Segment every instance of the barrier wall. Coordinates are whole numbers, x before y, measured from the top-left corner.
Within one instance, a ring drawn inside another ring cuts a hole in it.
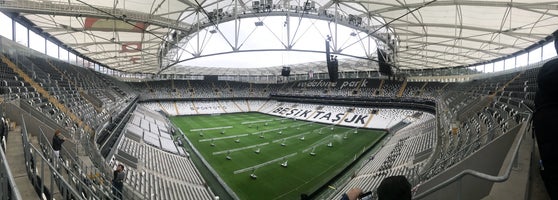
[[[466,170],[471,170],[487,174],[494,176],[498,176],[503,164],[512,145],[517,138],[525,133],[525,129],[527,122],[518,125],[506,133],[502,135],[457,164],[434,177],[428,181],[421,184],[417,192],[419,195],[424,192],[451,179]],[[415,199],[453,199],[472,200],[481,199],[489,194],[494,182],[469,175],[464,176],[435,191],[428,195],[417,198]]]

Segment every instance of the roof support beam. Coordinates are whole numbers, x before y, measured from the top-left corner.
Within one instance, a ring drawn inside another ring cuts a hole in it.
[[[103,13],[86,5],[76,4],[69,4],[61,2],[48,1],[35,1],[19,0],[17,1],[4,1],[0,6],[0,10],[19,13],[45,14],[52,15],[82,17],[91,17],[109,19],[114,19],[127,20],[146,23],[158,26],[187,31],[192,25],[182,22],[177,22],[173,19],[150,15],[151,14],[134,11],[108,7],[95,6],[98,9],[104,11]],[[111,13],[110,15],[106,13]]]
[[[110,65],[126,62],[129,62],[129,58],[128,60],[122,60],[122,58],[128,58],[137,57],[141,57],[141,55],[137,55],[133,56],[120,56],[116,58],[112,57],[111,59],[119,59],[121,60],[117,60],[109,62],[105,62],[105,64]],[[137,63],[152,63],[158,61],[155,59],[141,59],[143,60],[138,60]],[[107,60],[109,59],[104,59]]]
[[[104,42],[97,42],[79,43],[65,43],[69,46],[76,47],[82,47],[96,45],[110,45],[115,44],[120,45],[128,43],[140,43],[144,44],[151,43],[160,43],[160,41],[156,41],[153,40],[149,41],[124,41],[112,42],[108,41]]]
[[[470,37],[465,37],[457,38],[454,36],[446,35],[428,34],[429,39],[430,38],[444,38],[448,39],[448,42],[452,42],[456,40],[472,41],[473,42],[485,43],[489,42],[489,41],[477,39]],[[398,36],[402,39],[401,42],[403,42],[414,39],[415,38],[404,39],[403,40],[401,36],[409,36],[414,37],[418,39],[424,38],[424,35],[417,34],[413,33],[398,32]],[[518,51],[523,49],[512,45],[507,44],[495,42],[494,41],[489,43],[497,45],[504,47],[518,50]],[[399,48],[403,48],[405,47],[401,47]]]
[[[471,6],[494,7],[510,7],[526,9],[554,10],[558,10],[558,3],[554,2],[554,4],[548,2],[538,3],[523,3],[515,2],[511,3],[507,1],[438,1],[429,5],[429,7],[444,6],[453,6],[457,5],[462,6]],[[374,10],[370,10],[367,14],[363,14],[366,16],[370,14],[373,15],[389,12],[412,9],[425,5],[422,3],[413,3],[409,4],[405,4],[405,6],[395,5],[392,6]],[[350,2],[356,3],[371,4],[367,1],[351,1]]]
[[[405,56],[403,55],[399,57],[403,58],[407,58],[409,60],[415,59],[414,56],[419,57],[420,57],[423,59],[427,59],[427,62],[421,62],[424,63],[429,63],[448,64],[453,64],[452,66],[460,65],[464,65],[467,63],[459,62],[454,60],[444,59],[438,56],[428,56],[421,54],[416,54],[408,53],[404,55],[411,55],[409,56]],[[434,61],[432,60],[438,61],[439,62],[434,62],[428,62],[430,61]],[[441,62],[440,63],[439,61],[443,61]]]
[[[439,51],[430,49],[426,50],[420,48],[416,48],[410,47],[409,49],[417,51],[426,51],[435,53],[446,54],[460,57],[464,57],[473,60],[481,61],[482,60],[478,60],[478,59],[479,58],[475,57],[460,53],[456,53],[445,51]],[[400,49],[399,53],[405,54],[406,52],[407,51],[403,50]]]
[[[179,10],[165,13],[156,14],[153,16],[158,16],[160,17],[167,16],[175,14],[179,14],[179,15],[184,12],[187,11],[193,12],[192,11],[195,9],[191,8],[187,8],[183,10]]]
[[[406,57],[406,59],[397,62],[399,69],[403,70],[406,69],[421,69],[442,68],[450,68],[453,66],[461,66],[452,62],[453,63],[445,62],[440,62],[433,60],[424,61],[420,61],[416,59],[412,59],[415,57]],[[460,65],[463,66],[465,65]]]
[[[324,4],[324,5],[319,8],[319,10],[325,10],[331,7],[335,3],[334,0],[330,0],[328,1]]]
[[[250,10],[247,6],[245,2],[242,0],[237,0],[238,2],[239,4],[240,2],[240,6],[245,10]]]
[[[123,50],[118,49],[118,50],[102,51],[93,52],[85,53],[82,54],[86,55],[93,55],[97,54],[112,53],[119,53]],[[147,51],[152,50],[156,51],[159,49],[157,48],[143,48],[142,51]],[[142,53],[140,52],[138,51],[138,53]]]
[[[144,65],[149,64],[156,64],[156,62],[152,62],[154,63],[140,63],[136,65],[129,67],[131,65],[127,65],[127,67],[120,67],[118,65],[114,66],[119,70],[128,71],[134,73],[134,72],[149,73],[154,73],[157,71],[153,68],[146,69],[145,70]]]
[[[419,23],[404,22],[406,23],[392,23],[390,26],[394,28],[403,29],[407,27],[422,27],[424,26],[429,27],[433,27],[453,29],[461,29],[478,31],[483,32],[495,33],[499,33],[519,38],[526,37],[532,38],[536,40],[541,40],[548,36],[548,34],[539,34],[529,33],[513,32],[516,30],[506,30],[500,31],[499,29],[495,29],[479,27],[471,26],[467,26],[452,24],[427,23],[417,24]]]
[[[75,32],[94,31],[106,32],[107,31],[98,30],[94,30],[82,28],[66,27],[61,27],[59,28],[44,28],[43,30],[46,32],[52,33],[63,32],[71,31]],[[120,32],[133,33],[141,34],[141,33],[136,31],[132,31],[121,29],[116,31]],[[164,35],[168,32],[162,32],[150,30],[151,33],[158,35]]]
[[[440,46],[459,49],[464,49],[469,50],[472,52],[477,52],[477,51],[482,53],[497,57],[502,57],[508,54],[504,54],[485,50],[475,48],[462,46],[458,46],[440,43],[430,43],[426,42],[410,41],[404,41],[408,43],[413,43],[417,44],[413,48],[423,49],[423,51],[430,51],[427,49],[416,47],[417,46],[423,47],[430,46]]]

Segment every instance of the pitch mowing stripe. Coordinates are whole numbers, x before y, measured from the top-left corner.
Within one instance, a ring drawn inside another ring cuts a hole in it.
[[[196,137],[196,132],[186,134],[189,139],[194,139],[193,145],[199,147],[200,152],[216,170],[220,178],[242,199],[250,200],[265,199],[298,199],[301,193],[310,193],[324,184],[334,176],[337,170],[333,170],[344,166],[354,158],[353,154],[359,155],[361,150],[367,146],[368,134],[351,134],[356,129],[342,126],[338,128],[335,124],[326,124],[257,113],[247,114],[224,114],[220,116],[203,115],[175,121],[185,123],[181,126],[189,129],[208,128],[219,126],[235,126],[231,129],[227,129],[227,135],[218,134],[220,130],[207,131],[205,138]],[[289,145],[285,148],[273,145],[272,141],[285,137],[309,132],[313,134],[306,134],[307,142],[294,141],[293,145]],[[249,134],[239,139],[244,141],[240,144],[226,141],[236,138],[216,141],[217,147],[210,147],[197,140],[204,139],[211,140],[211,137],[236,136],[232,134]],[[262,140],[256,136],[252,138],[251,133],[287,127],[295,127],[288,129],[283,129],[284,135],[270,134],[274,132],[262,133],[267,136]],[[231,152],[232,161],[223,159],[226,154],[212,155],[213,152],[224,151],[235,148],[249,148],[242,151]],[[274,120],[264,127],[264,122],[260,124],[240,125],[244,121]],[[254,154],[253,150],[260,148],[245,146],[268,142],[269,144],[261,147],[263,154]],[[258,175],[259,184],[252,184],[253,180],[247,177],[250,172]],[[290,165],[288,170],[278,169],[280,164],[288,160]],[[318,155],[314,157],[307,155],[316,144],[315,151]],[[324,145],[331,141],[335,143],[335,147],[329,148]],[[297,153],[295,157],[282,158],[286,155]],[[347,141],[342,139],[346,133],[350,133]],[[374,134],[370,138],[379,137]],[[369,132],[365,128],[362,132]],[[317,136],[320,131],[323,135]],[[240,174],[234,174],[235,170]],[[300,130],[295,130],[300,126]],[[335,132],[329,130],[333,128]],[[307,127],[303,125],[311,125]],[[323,146],[319,146],[320,142]],[[269,149],[271,153],[267,153]]]
[[[252,170],[257,169],[264,166],[274,163],[280,160],[286,159],[287,158],[292,157],[298,154],[296,152],[279,158],[262,163],[257,165],[253,166],[238,170],[234,171],[233,174],[237,174]]]
[[[239,151],[252,148],[262,146],[268,145],[270,143],[268,142],[264,143],[248,146],[234,149],[232,149],[216,152],[213,152],[212,155],[217,155],[226,153],[231,152]]]

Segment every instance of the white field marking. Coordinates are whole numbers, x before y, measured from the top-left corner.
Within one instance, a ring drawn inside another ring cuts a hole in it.
[[[209,130],[224,129],[229,129],[234,127],[232,126],[226,126],[222,127],[218,127],[208,128],[192,129],[189,131],[192,132],[200,131]]]
[[[264,166],[271,164],[284,159],[287,158],[297,155],[296,151],[295,153],[290,154],[276,159],[272,160],[256,165],[242,169],[234,171],[233,174],[237,174],[252,170],[257,169]]]
[[[212,155],[216,155],[223,154],[225,153],[238,151],[252,148],[257,147],[263,146],[269,144],[269,142],[265,142],[267,143],[263,143],[249,146],[238,148],[226,150],[223,151],[213,152]]]

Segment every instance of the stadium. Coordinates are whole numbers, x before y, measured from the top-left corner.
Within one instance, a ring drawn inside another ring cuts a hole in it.
[[[156,200],[281,199],[346,199],[354,188],[361,190],[359,199],[382,199],[384,179],[403,176],[408,182],[413,199],[558,199],[549,178],[554,174],[554,136],[546,137],[542,124],[555,122],[556,97],[541,106],[545,95],[554,94],[557,53],[558,2],[531,0],[505,1],[460,1],[438,0],[425,1],[237,0],[228,1],[176,0],[0,0],[0,161],[0,199],[152,199]]]

